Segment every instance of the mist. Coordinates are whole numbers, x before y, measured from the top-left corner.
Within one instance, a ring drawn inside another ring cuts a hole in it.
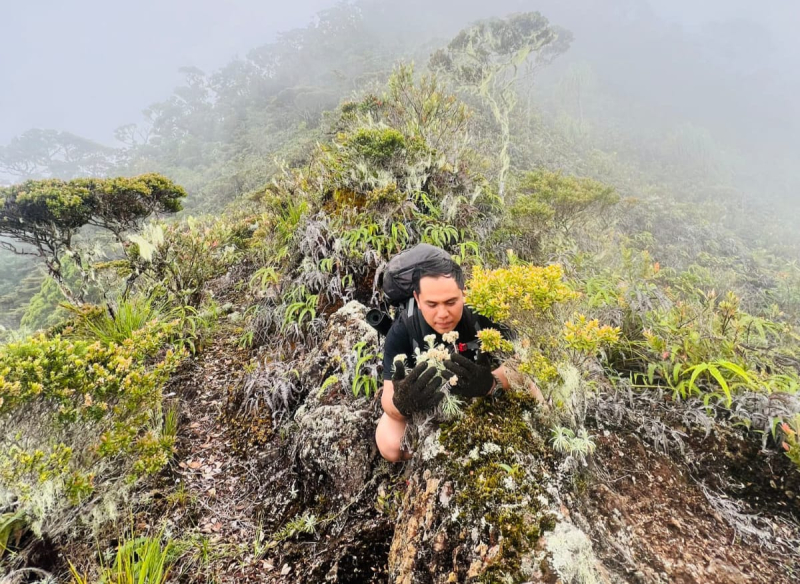
[[[183,80],[179,68],[191,65],[210,72],[256,46],[273,40],[279,32],[306,25],[317,11],[331,5],[331,0],[299,0],[292,3],[248,0],[180,0],[128,2],[36,0],[25,3],[6,3],[0,23],[0,74],[4,91],[0,92],[0,145],[29,128],[52,128],[73,133],[106,143],[113,142],[113,129],[125,123],[138,121],[141,110],[150,103],[163,99]]]
[[[180,68],[188,65],[209,73],[260,45],[274,40],[279,32],[307,25],[318,11],[337,4],[330,0],[301,0],[293,3],[240,0],[221,2],[210,0],[147,0],[131,4],[83,0],[67,3],[50,0],[7,4],[0,27],[0,68],[4,89],[0,94],[0,145],[29,128],[54,128],[109,144],[116,126],[139,120],[142,108],[165,97],[182,79]],[[610,4],[595,0],[549,1],[461,2],[412,3],[406,10],[391,9],[394,17],[385,23],[387,34],[447,36],[473,19],[535,9],[575,34],[575,42],[567,58],[589,58],[630,97],[646,96],[655,106],[668,108],[687,117],[705,119],[723,131],[733,125],[755,137],[766,121],[779,139],[787,139],[796,132],[800,112],[797,106],[799,45],[793,30],[800,18],[798,3],[784,0],[757,6],[747,1],[711,1],[698,4],[684,0],[632,0]],[[638,78],[643,75],[656,86],[645,87]]]

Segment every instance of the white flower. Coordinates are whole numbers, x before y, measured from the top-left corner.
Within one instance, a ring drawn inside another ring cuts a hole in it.
[[[408,357],[404,354],[398,354],[394,357],[393,362],[397,362],[400,361],[405,362],[407,358]]]
[[[458,339],[460,334],[456,331],[454,330],[444,334],[442,337],[445,343],[455,343]]]
[[[449,384],[452,386],[456,386],[458,382],[458,378],[457,375],[453,375],[449,380]]]
[[[424,337],[424,343],[425,341],[427,347],[432,348],[434,347],[435,340],[436,338],[435,334],[429,334]]]

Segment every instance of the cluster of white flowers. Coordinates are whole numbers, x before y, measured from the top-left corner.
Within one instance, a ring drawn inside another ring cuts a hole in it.
[[[454,330],[449,332],[442,335],[443,341],[449,344],[453,344],[457,341],[459,337],[459,333]],[[431,336],[433,335],[428,335]]]
[[[425,362],[430,366],[436,367],[440,371],[444,369],[443,365],[444,361],[448,360],[450,356],[450,351],[445,344],[436,344],[436,334],[430,334],[424,337],[424,341],[428,350],[422,351],[418,348],[415,349],[417,363]],[[455,330],[442,336],[447,343],[453,342],[458,339],[458,334]],[[453,339],[452,341],[447,339]]]

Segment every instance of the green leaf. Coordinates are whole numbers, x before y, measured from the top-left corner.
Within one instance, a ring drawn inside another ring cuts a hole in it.
[[[709,364],[707,368],[709,372],[716,380],[725,393],[726,399],[726,404],[729,408],[732,402],[731,392],[727,382],[724,378],[719,370],[715,365]]]

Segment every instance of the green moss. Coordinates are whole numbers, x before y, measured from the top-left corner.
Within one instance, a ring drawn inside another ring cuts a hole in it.
[[[520,576],[521,558],[534,547],[541,533],[552,528],[553,518],[544,508],[541,500],[540,473],[530,462],[540,459],[545,452],[545,445],[526,420],[535,413],[536,401],[528,394],[508,392],[495,399],[476,400],[467,410],[463,418],[442,428],[440,440],[446,452],[440,455],[448,468],[448,474],[456,479],[454,502],[472,525],[486,523],[486,536],[491,545],[500,544],[500,551],[481,576],[482,581],[496,581],[501,573]]]

